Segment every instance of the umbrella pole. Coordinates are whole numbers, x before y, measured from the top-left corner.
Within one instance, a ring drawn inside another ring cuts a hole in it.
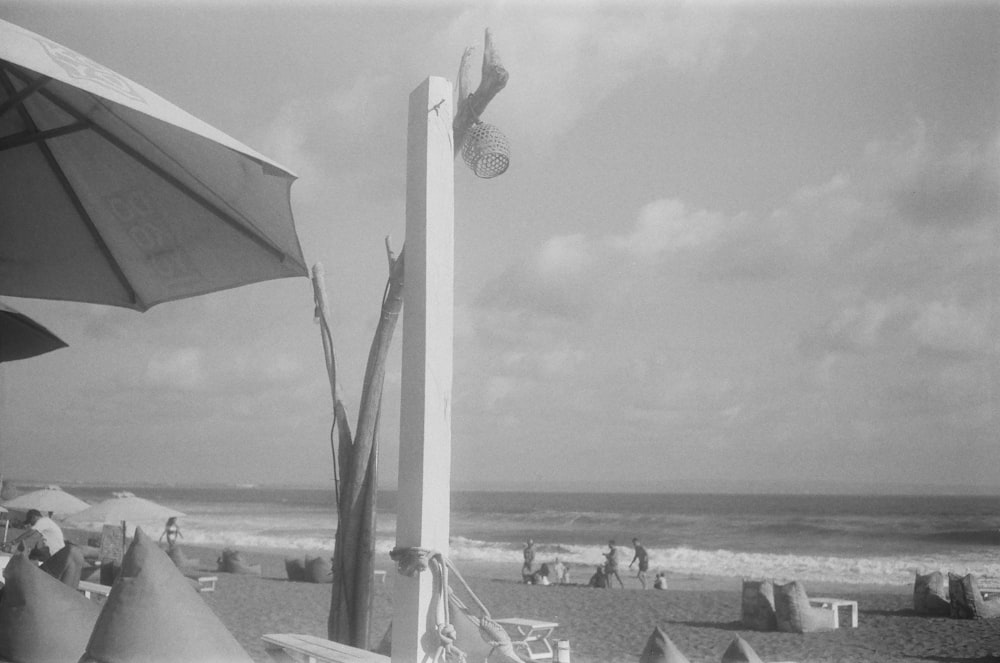
[[[430,77],[410,94],[407,155],[406,252],[402,356],[397,528],[396,549],[420,548],[448,554],[450,518],[451,409],[453,371],[454,261],[454,158],[452,140],[452,85],[442,77]],[[428,626],[441,622],[444,607],[434,600],[434,579],[428,571],[411,577],[400,574],[396,578],[393,602],[392,663],[414,663],[433,659],[440,641],[428,632]]]

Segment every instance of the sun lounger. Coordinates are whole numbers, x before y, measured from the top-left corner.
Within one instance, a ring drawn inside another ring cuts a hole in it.
[[[265,650],[275,663],[390,663],[391,659],[387,656],[309,635],[295,634],[266,634],[261,637],[265,645]]]
[[[553,630],[557,627],[559,623],[518,618],[507,618],[496,620],[508,633],[515,648],[525,650],[530,660],[552,660],[554,655],[549,639]]]

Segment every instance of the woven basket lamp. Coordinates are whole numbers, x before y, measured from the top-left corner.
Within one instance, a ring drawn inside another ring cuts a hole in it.
[[[501,175],[506,171],[509,165],[509,157],[510,149],[508,139],[496,126],[482,122],[477,122],[467,132],[462,148],[462,156],[464,161],[478,177],[487,179]]]

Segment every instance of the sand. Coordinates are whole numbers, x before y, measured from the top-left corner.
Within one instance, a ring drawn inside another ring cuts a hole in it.
[[[519,583],[519,564],[504,565],[474,563],[459,565],[463,576],[496,618],[517,616],[559,622],[554,636],[569,641],[573,663],[636,661],[653,628],[660,625],[692,663],[718,661],[735,636],[741,635],[765,661],[796,661],[803,663],[914,661],[986,662],[1000,660],[990,654],[1000,652],[1000,621],[967,621],[914,615],[910,586],[806,585],[810,594],[854,599],[859,602],[859,627],[809,634],[746,631],[739,625],[741,582],[738,578],[670,576],[668,591],[641,590],[635,578],[626,578],[627,589],[600,590],[579,586],[530,586]],[[256,661],[269,661],[259,637],[265,633],[304,633],[325,637],[331,586],[286,581],[282,555],[247,551],[251,561],[263,564],[262,578],[214,572],[214,562],[220,551],[184,546],[187,556],[201,558],[201,566],[219,577],[217,592],[201,595]],[[389,571],[385,583],[376,585],[372,641],[379,641],[389,622],[395,572],[388,561],[379,567]],[[574,567],[575,579],[584,580],[589,570]]]

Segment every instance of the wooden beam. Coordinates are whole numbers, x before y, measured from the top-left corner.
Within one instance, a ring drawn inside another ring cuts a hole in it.
[[[448,553],[450,518],[451,411],[453,368],[454,269],[454,168],[451,82],[441,77],[429,77],[410,95],[407,154],[406,253],[402,355],[399,475],[396,548],[418,548]],[[393,604],[392,663],[419,663],[432,660],[439,643],[434,627],[442,619],[441,606],[434,596],[434,580],[429,570],[412,576],[397,575]]]

